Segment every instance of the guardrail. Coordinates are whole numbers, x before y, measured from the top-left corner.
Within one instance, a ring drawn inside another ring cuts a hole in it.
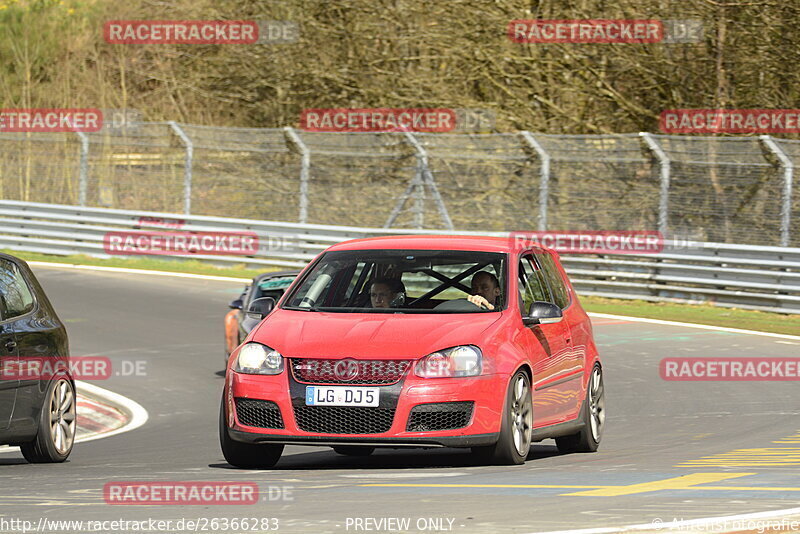
[[[614,298],[700,303],[784,313],[800,313],[800,248],[774,247],[712,243],[695,243],[691,249],[666,250],[659,254],[589,255],[584,254],[562,255],[563,263],[579,293]],[[252,232],[259,237],[261,248],[255,256],[192,255],[191,258],[221,265],[245,264],[250,267],[302,267],[318,253],[333,244],[350,239],[387,235],[408,234],[480,235],[509,236],[508,232],[483,232],[386,229],[306,224],[96,208],[0,200],[0,248],[59,255],[82,254],[99,257],[110,257],[104,249],[103,238],[107,232],[125,230],[158,230]]]

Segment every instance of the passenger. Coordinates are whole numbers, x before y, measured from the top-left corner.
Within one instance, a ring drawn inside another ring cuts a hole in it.
[[[479,271],[473,277],[471,283],[471,289],[473,294],[467,297],[467,300],[477,306],[490,310],[494,310],[496,306],[500,307],[500,297],[501,291],[498,279],[494,274],[486,271]]]
[[[403,306],[405,298],[405,288],[403,283],[398,279],[382,278],[374,281],[371,286],[370,295],[371,304],[373,308],[386,308]]]

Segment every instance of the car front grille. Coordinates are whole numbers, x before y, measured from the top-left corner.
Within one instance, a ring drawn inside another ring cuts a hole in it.
[[[294,405],[294,413],[298,427],[307,432],[345,434],[374,434],[387,432],[391,428],[395,412],[395,408],[357,407],[320,406],[302,406]]]
[[[388,385],[396,383],[407,373],[411,365],[411,360],[369,360],[292,358],[290,364],[292,375],[297,382],[307,384],[336,384],[359,385]],[[357,369],[357,373],[351,380],[346,378],[347,362],[351,363],[350,369]]]
[[[283,429],[284,425],[280,409],[278,405],[273,401],[239,398],[235,399],[237,417],[243,425],[262,428],[279,429]]]
[[[416,432],[447,430],[462,428],[469,424],[474,408],[474,401],[460,402],[430,403],[415,406],[411,411],[408,422],[407,431]]]

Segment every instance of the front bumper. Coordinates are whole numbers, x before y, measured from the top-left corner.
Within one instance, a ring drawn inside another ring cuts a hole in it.
[[[225,388],[226,422],[231,439],[248,443],[266,443],[322,446],[343,444],[383,447],[473,447],[493,444],[499,439],[500,417],[507,380],[499,375],[482,375],[478,377],[425,379],[409,374],[395,384],[380,387],[380,408],[394,410],[388,430],[379,432],[359,431],[343,433],[312,431],[304,430],[298,422],[298,414],[312,407],[305,407],[305,383],[298,383],[287,368],[280,376],[247,375],[228,371]],[[415,406],[426,404],[471,402],[473,406],[470,419],[463,427],[443,430],[410,431],[409,419]],[[282,428],[262,428],[243,424],[236,409],[236,403],[244,399],[275,403],[281,412]]]
[[[266,434],[258,432],[240,431],[228,429],[228,433],[232,440],[254,444],[276,444],[318,446],[355,445],[392,448],[415,448],[442,447],[463,448],[490,445],[496,443],[499,438],[499,433],[493,433],[477,435],[450,436],[410,437],[385,437],[329,435],[309,436],[289,436],[282,434]]]

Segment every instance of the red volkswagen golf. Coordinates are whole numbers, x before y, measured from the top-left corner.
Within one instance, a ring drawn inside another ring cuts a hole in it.
[[[329,446],[342,455],[368,455],[377,447],[469,447],[480,461],[509,464],[523,464],[532,442],[554,437],[560,451],[595,451],[601,440],[605,418],[602,370],[590,323],[555,253],[528,242],[503,238],[452,236],[401,236],[350,241],[327,248],[302,272],[277,304],[267,301],[258,310],[265,318],[229,357],[220,414],[220,442],[225,459],[236,467],[272,467],[279,459],[285,444]]]

